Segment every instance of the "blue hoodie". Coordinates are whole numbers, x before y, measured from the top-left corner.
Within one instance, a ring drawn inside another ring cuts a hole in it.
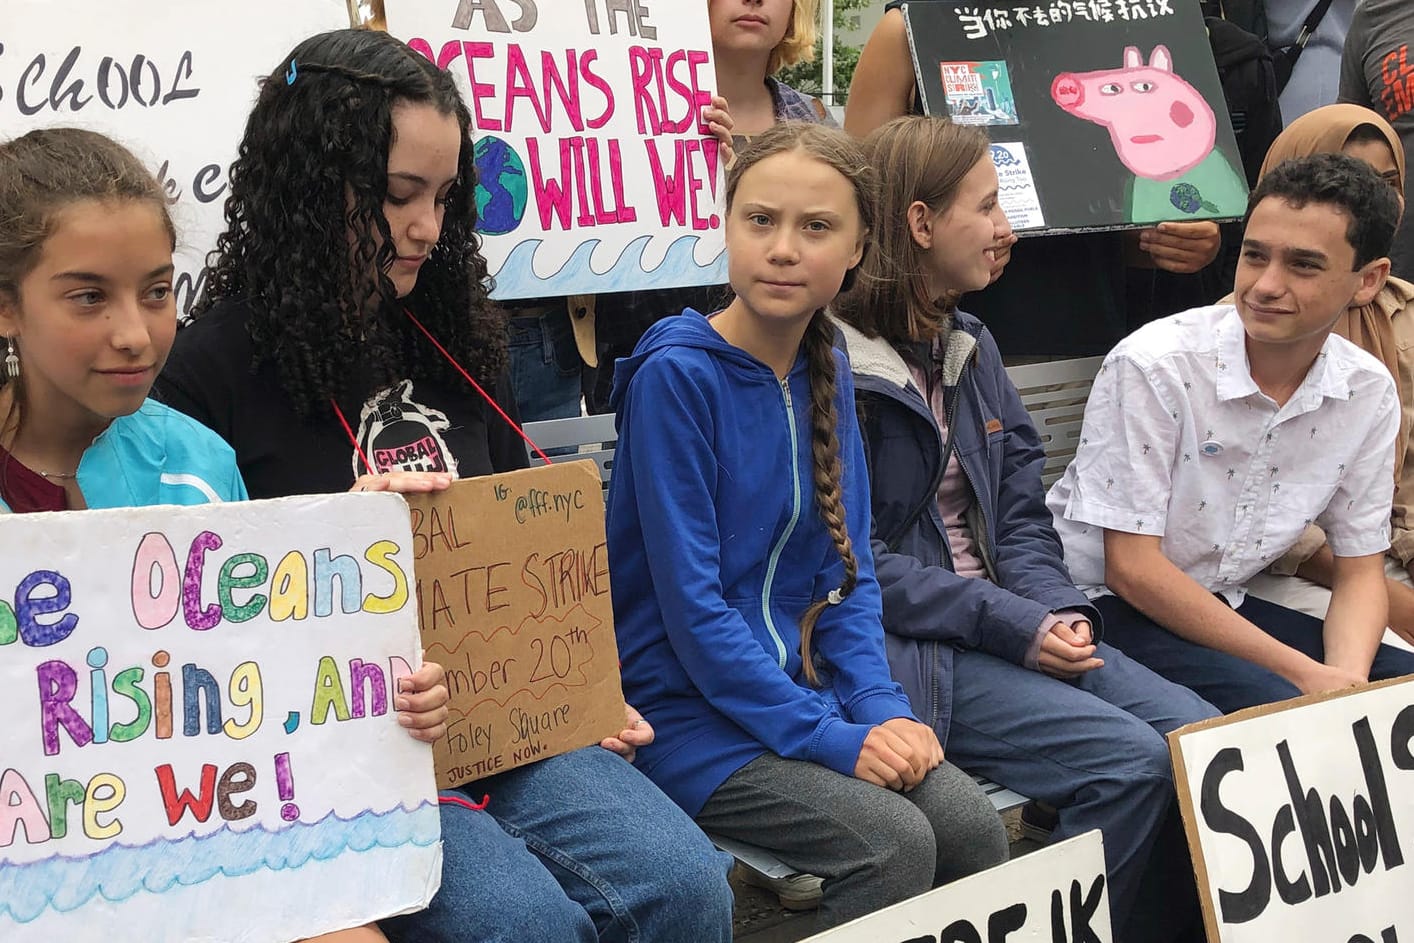
[[[83,453],[77,473],[77,482],[89,509],[173,505],[190,505],[245,500],[247,495],[231,448],[216,434],[189,417],[149,398],[134,413],[114,419]],[[0,514],[10,509],[0,499]]]
[[[836,407],[843,469],[842,499],[859,571],[853,594],[822,613],[812,642],[823,685],[812,689],[802,675],[798,623],[807,606],[841,584],[843,567],[814,501],[808,370],[802,354],[783,383],[760,361],[724,340],[700,313],[690,310],[652,325],[632,355],[617,363],[613,399],[619,431],[607,516],[613,602],[626,697],[654,724],[657,740],[638,751],[637,765],[686,812],[694,816],[725,779],[763,752],[818,763],[851,776],[870,727],[913,714],[901,687],[892,680],[885,655],[880,598],[870,550],[870,508],[865,459],[857,423],[850,369],[838,350]]]

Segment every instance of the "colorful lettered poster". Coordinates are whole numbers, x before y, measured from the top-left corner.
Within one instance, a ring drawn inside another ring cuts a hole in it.
[[[1290,700],[1191,725],[1169,734],[1176,780],[1210,943],[1269,943],[1273,941],[1394,941],[1414,937],[1414,899],[1409,856],[1414,854],[1414,676],[1351,690]]]
[[[287,942],[425,906],[440,884],[441,846],[431,748],[412,739],[395,719],[394,686],[421,663],[412,586],[411,536],[405,502],[393,495],[337,495],[181,508],[173,507],[0,516],[0,715],[6,718],[0,774],[0,938],[8,943],[96,943],[124,935],[147,941]]]
[[[1004,164],[1014,186],[1022,175],[1030,180],[1028,204],[1021,213],[1026,234],[1133,228],[1167,220],[1234,220],[1244,216],[1248,194],[1244,170],[1198,4],[1174,0],[997,0],[959,3],[917,2],[903,7],[924,111],[984,128],[1022,164]]]
[[[1018,123],[1016,108],[1005,61],[982,62],[944,62],[940,64],[948,114],[956,123],[979,125],[1014,125]]]
[[[939,888],[806,939],[805,943],[919,943],[941,939],[947,941],[1005,941],[1012,943],[1109,943],[1112,939],[1102,835],[1097,829]]]
[[[601,741],[623,729],[625,714],[613,624],[601,483],[594,462],[564,460],[554,465],[456,482],[446,492],[410,496],[418,605],[426,656],[446,667],[452,710],[446,736],[434,745],[439,783],[447,788]]]
[[[723,283],[726,277],[721,208],[721,173],[716,145],[699,119],[715,85],[706,4],[613,0],[386,0],[388,30],[454,74],[471,113],[477,142],[479,227],[496,297],[506,299]]]
[[[243,0],[238,4],[184,0],[5,0],[0,5],[0,140],[42,127],[78,126],[107,134],[130,148],[153,168],[164,184],[178,232],[176,293],[179,313],[186,313],[199,292],[204,259],[225,227],[222,215],[229,164],[234,158],[260,78],[271,73],[295,44],[311,34],[350,25],[346,0]]]

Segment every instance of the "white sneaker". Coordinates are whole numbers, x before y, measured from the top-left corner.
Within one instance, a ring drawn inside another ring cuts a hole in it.
[[[784,909],[795,911],[806,911],[818,908],[822,897],[822,879],[818,876],[802,873],[794,873],[781,878],[772,878],[744,863],[740,863],[744,883],[767,890],[775,894]]]

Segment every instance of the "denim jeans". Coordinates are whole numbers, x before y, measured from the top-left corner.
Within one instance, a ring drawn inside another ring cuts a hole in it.
[[[1164,677],[1189,687],[1225,713],[1299,696],[1302,691],[1285,678],[1261,666],[1232,655],[1188,641],[1164,629],[1116,596],[1103,596],[1093,601],[1103,616],[1107,639],[1131,656]],[[1311,616],[1249,595],[1236,612],[1279,641],[1318,661],[1324,661],[1323,622]],[[1414,674],[1414,653],[1380,644],[1368,676],[1373,681]]]
[[[1200,916],[1192,866],[1178,820],[1166,733],[1181,726],[1218,715],[1217,710],[1188,689],[1167,681],[1103,642],[1095,651],[1105,664],[1071,681],[1062,681],[979,651],[954,652],[953,711],[947,744],[949,758],[963,768],[1058,808],[1059,820],[1051,841],[1060,841],[1096,828],[1103,832],[1115,937],[1130,943],[1173,938],[1165,930]],[[1155,920],[1153,910],[1139,912],[1135,901],[1152,897],[1166,920]]]
[[[561,303],[545,314],[511,317],[509,331],[511,380],[521,420],[527,422],[580,416],[581,376],[582,362],[578,352],[567,307]]]
[[[630,764],[594,745],[470,784],[465,793],[491,800],[484,813],[446,802],[441,806],[444,856],[442,886],[427,910],[379,922],[391,943],[540,943],[726,943],[731,940],[733,896],[726,879],[731,858],[714,849],[695,824]]]

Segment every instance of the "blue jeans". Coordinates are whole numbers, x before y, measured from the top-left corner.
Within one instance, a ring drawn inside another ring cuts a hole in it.
[[[1103,615],[1106,636],[1111,642],[1164,677],[1191,688],[1225,713],[1299,696],[1302,692],[1287,679],[1261,666],[1232,655],[1188,641],[1164,629],[1117,596],[1103,596],[1092,601]],[[1324,661],[1323,623],[1319,619],[1249,595],[1235,611],[1276,639],[1318,661]],[[1373,681],[1414,674],[1414,654],[1382,644],[1377,650],[1368,678]]]
[[[953,713],[947,744],[948,758],[958,766],[1057,807],[1060,821],[1051,838],[1058,842],[1098,827],[1103,833],[1116,940],[1162,939],[1157,924],[1179,925],[1178,915],[1198,916],[1196,889],[1191,878],[1192,867],[1180,828],[1176,828],[1177,813],[1166,733],[1188,723],[1218,715],[1217,710],[1188,689],[1164,680],[1111,646],[1101,642],[1095,654],[1106,663],[1072,681],[1062,681],[979,651],[954,652]],[[1169,919],[1159,921],[1134,905],[1153,894]]]
[[[511,380],[521,420],[527,422],[580,416],[581,378],[582,362],[578,352],[567,307],[562,304],[549,313],[536,316],[512,317],[510,321],[509,340]]]
[[[485,813],[443,802],[443,884],[427,910],[379,922],[391,943],[538,943],[594,943],[710,943],[731,941],[733,896],[726,879],[731,858],[714,849],[696,825],[632,765],[595,745],[470,784],[465,792],[491,798]]]

